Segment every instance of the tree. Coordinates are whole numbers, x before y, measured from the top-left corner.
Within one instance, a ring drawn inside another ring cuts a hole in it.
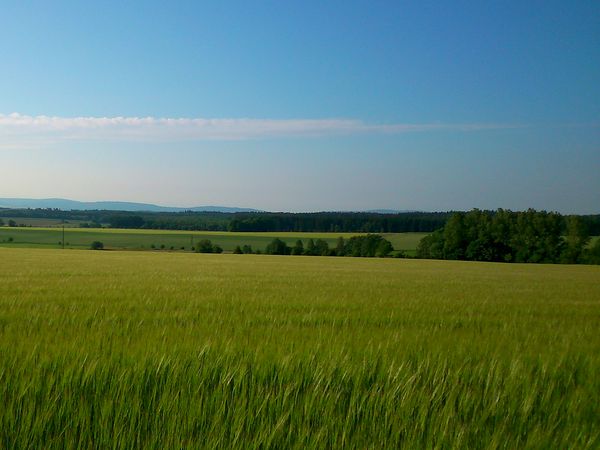
[[[454,213],[444,227],[444,259],[460,260],[465,258],[466,236],[466,232],[464,224],[464,213]]]
[[[337,241],[336,247],[335,248],[335,252],[337,256],[344,256],[345,254],[345,241],[343,237],[341,236],[340,236]]]
[[[389,241],[385,239],[381,239],[378,244],[377,246],[376,255],[378,257],[385,257],[389,255],[393,250],[393,246],[392,245]]]
[[[9,221],[8,219],[8,226],[11,227],[16,227],[17,225],[17,224],[14,220],[10,219]]]
[[[591,247],[590,249],[585,252],[585,257],[584,261],[588,264],[596,264],[600,265],[600,238],[597,238],[595,242]]]
[[[93,250],[103,250],[104,248],[104,246],[102,242],[98,241],[93,241],[91,244],[90,248]]]
[[[322,239],[317,239],[315,243],[315,254],[319,256],[328,256],[329,254],[329,247],[326,241]]]
[[[250,245],[244,245],[242,248],[243,253],[246,254],[251,254],[253,253],[252,246]]]
[[[236,245],[236,246],[233,251],[233,254],[241,254],[243,253],[242,250],[239,245]]]
[[[277,238],[276,238],[271,241],[266,248],[265,253],[272,255],[289,255],[291,251],[291,248],[287,246],[285,242]]]
[[[312,256],[314,256],[316,253],[315,243],[313,239],[311,238],[310,238],[307,243],[306,249],[305,251],[305,255]]]
[[[566,226],[565,245],[561,257],[561,262],[571,264],[579,263],[583,261],[584,251],[590,239],[586,225],[580,217],[576,216],[568,216],[566,219]]]
[[[295,245],[292,249],[292,255],[303,255],[304,253],[304,248],[303,243],[301,240],[297,240]]]

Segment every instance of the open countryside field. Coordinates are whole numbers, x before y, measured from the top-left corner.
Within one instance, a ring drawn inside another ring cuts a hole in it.
[[[199,448],[430,448],[434,447],[545,448],[598,448],[600,444],[600,266],[502,264],[415,260],[132,252],[103,252],[0,248],[0,445],[5,448],[77,448],[86,447]]]
[[[271,240],[277,236],[291,246],[299,239],[305,243],[310,239],[323,239],[328,242],[330,247],[334,247],[339,236],[347,238],[357,235],[356,233],[288,233],[282,232],[260,233],[197,231],[141,230],[70,228],[65,230],[65,243],[68,248],[89,248],[93,241],[102,241],[107,249],[151,249],[151,246],[178,249],[191,250],[193,242],[197,242],[201,239],[210,239],[214,244],[218,244],[227,252],[232,252],[236,245],[250,245],[255,249],[264,250]],[[62,238],[62,230],[57,228],[0,227],[0,246],[27,247],[58,248]],[[419,241],[426,233],[395,233],[382,235],[390,241],[396,250],[404,250],[413,253]]]

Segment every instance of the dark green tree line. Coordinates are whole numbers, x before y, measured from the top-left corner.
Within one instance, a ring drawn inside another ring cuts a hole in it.
[[[443,228],[422,239],[417,250],[417,257],[426,258],[460,260],[507,262],[556,263],[581,263],[589,260],[591,249],[586,249],[589,242],[589,225],[581,216],[570,216],[564,217],[557,213],[530,209],[523,212],[516,212],[500,209],[494,212],[475,209],[467,213],[454,213]]]

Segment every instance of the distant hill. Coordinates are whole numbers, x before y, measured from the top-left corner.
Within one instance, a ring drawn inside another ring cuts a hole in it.
[[[192,211],[199,212],[203,211],[210,212],[223,212],[227,213],[244,212],[259,212],[256,209],[220,206],[201,206],[189,208],[180,207],[162,206],[152,204],[129,202],[110,201],[84,202],[58,198],[40,199],[6,198],[0,198],[0,208],[54,208],[67,211],[72,210],[100,210],[123,211],[148,212],[175,212]]]

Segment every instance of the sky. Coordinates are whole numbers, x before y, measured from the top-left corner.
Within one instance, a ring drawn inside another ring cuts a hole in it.
[[[277,211],[300,211],[388,209],[434,211],[506,208],[516,210],[532,208],[571,213],[600,213],[600,3],[592,1],[418,2],[386,1],[255,1],[99,2],[3,0],[0,22],[0,197],[46,198],[57,197],[86,201],[111,200],[143,202],[174,206],[222,205]]]

